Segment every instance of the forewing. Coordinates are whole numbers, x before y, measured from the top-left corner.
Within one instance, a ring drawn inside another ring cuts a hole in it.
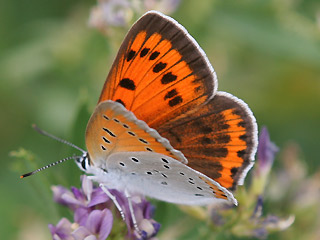
[[[103,88],[99,101],[111,100],[116,101],[122,104],[129,110],[133,112],[137,118],[144,121],[151,127],[156,129],[164,123],[170,122],[178,117],[182,114],[202,104],[212,97],[217,87],[216,75],[203,51],[185,29],[173,19],[155,11],[150,11],[139,19],[133,26],[125,38],[111,69]]]
[[[147,124],[142,121],[137,119],[132,113],[127,110],[119,103],[111,101],[105,101],[98,104],[88,123],[86,131],[86,144],[90,159],[94,166],[98,167],[105,164],[108,155],[118,152],[154,152],[161,153],[167,156],[174,158],[178,161],[186,163],[187,162],[183,155],[180,151],[174,150],[168,141],[160,136],[155,130],[148,127]]]

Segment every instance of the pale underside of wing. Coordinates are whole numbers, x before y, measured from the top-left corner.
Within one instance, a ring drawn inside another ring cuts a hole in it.
[[[98,104],[88,123],[86,133],[86,144],[91,162],[94,166],[98,167],[105,164],[107,157],[111,154],[119,152],[132,152],[141,151],[162,153],[186,164],[187,161],[181,152],[173,149],[168,140],[160,136],[155,130],[148,127],[147,124],[142,121],[137,119],[134,115],[119,103],[111,101],[105,101]]]
[[[172,158],[162,154],[146,152],[124,152],[111,154],[107,159],[105,167],[107,172],[106,175],[116,173],[117,178],[116,180],[119,185],[120,181],[129,192],[138,193],[157,199],[178,204],[195,205],[203,205],[212,203],[218,200],[227,200],[237,205],[237,203],[232,194],[226,189],[222,187],[216,182],[202,174],[190,168],[184,164]]]

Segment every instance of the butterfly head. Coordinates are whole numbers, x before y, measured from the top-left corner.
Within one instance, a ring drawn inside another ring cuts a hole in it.
[[[86,172],[89,167],[91,166],[90,159],[88,152],[83,152],[82,156],[77,156],[75,159],[76,164],[77,164],[80,169],[81,170],[85,172]]]

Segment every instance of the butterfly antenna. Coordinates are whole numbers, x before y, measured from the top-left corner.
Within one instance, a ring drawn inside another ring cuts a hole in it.
[[[21,179],[35,174],[38,172],[39,172],[48,168],[56,165],[71,159],[76,159],[81,157],[78,156],[73,156],[65,158],[53,163],[51,163],[45,166],[31,172],[24,174],[20,176]]]
[[[57,137],[41,129],[35,124],[32,125],[32,126],[34,129],[35,130],[39,133],[45,136],[47,136],[55,140],[70,146],[80,151],[84,154],[86,153],[86,151],[75,145],[70,142],[67,141],[63,139]]]

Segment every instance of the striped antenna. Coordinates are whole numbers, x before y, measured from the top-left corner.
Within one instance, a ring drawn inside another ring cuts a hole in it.
[[[21,175],[20,178],[24,178],[35,174],[38,172],[39,172],[48,168],[56,165],[71,159],[76,159],[81,157],[79,156],[73,156],[65,158],[53,163],[51,163],[45,166],[31,172]]]
[[[32,126],[34,130],[35,130],[39,133],[45,136],[47,136],[55,140],[72,147],[82,152],[83,154],[83,156],[87,154],[87,152],[79,147],[63,139],[57,137],[41,129],[37,126],[34,123]],[[81,158],[81,156],[73,156],[65,158],[53,163],[51,163],[45,166],[31,172],[21,175],[20,178],[24,178],[35,174],[36,173],[48,168],[56,165],[71,159],[76,159],[74,160]]]

